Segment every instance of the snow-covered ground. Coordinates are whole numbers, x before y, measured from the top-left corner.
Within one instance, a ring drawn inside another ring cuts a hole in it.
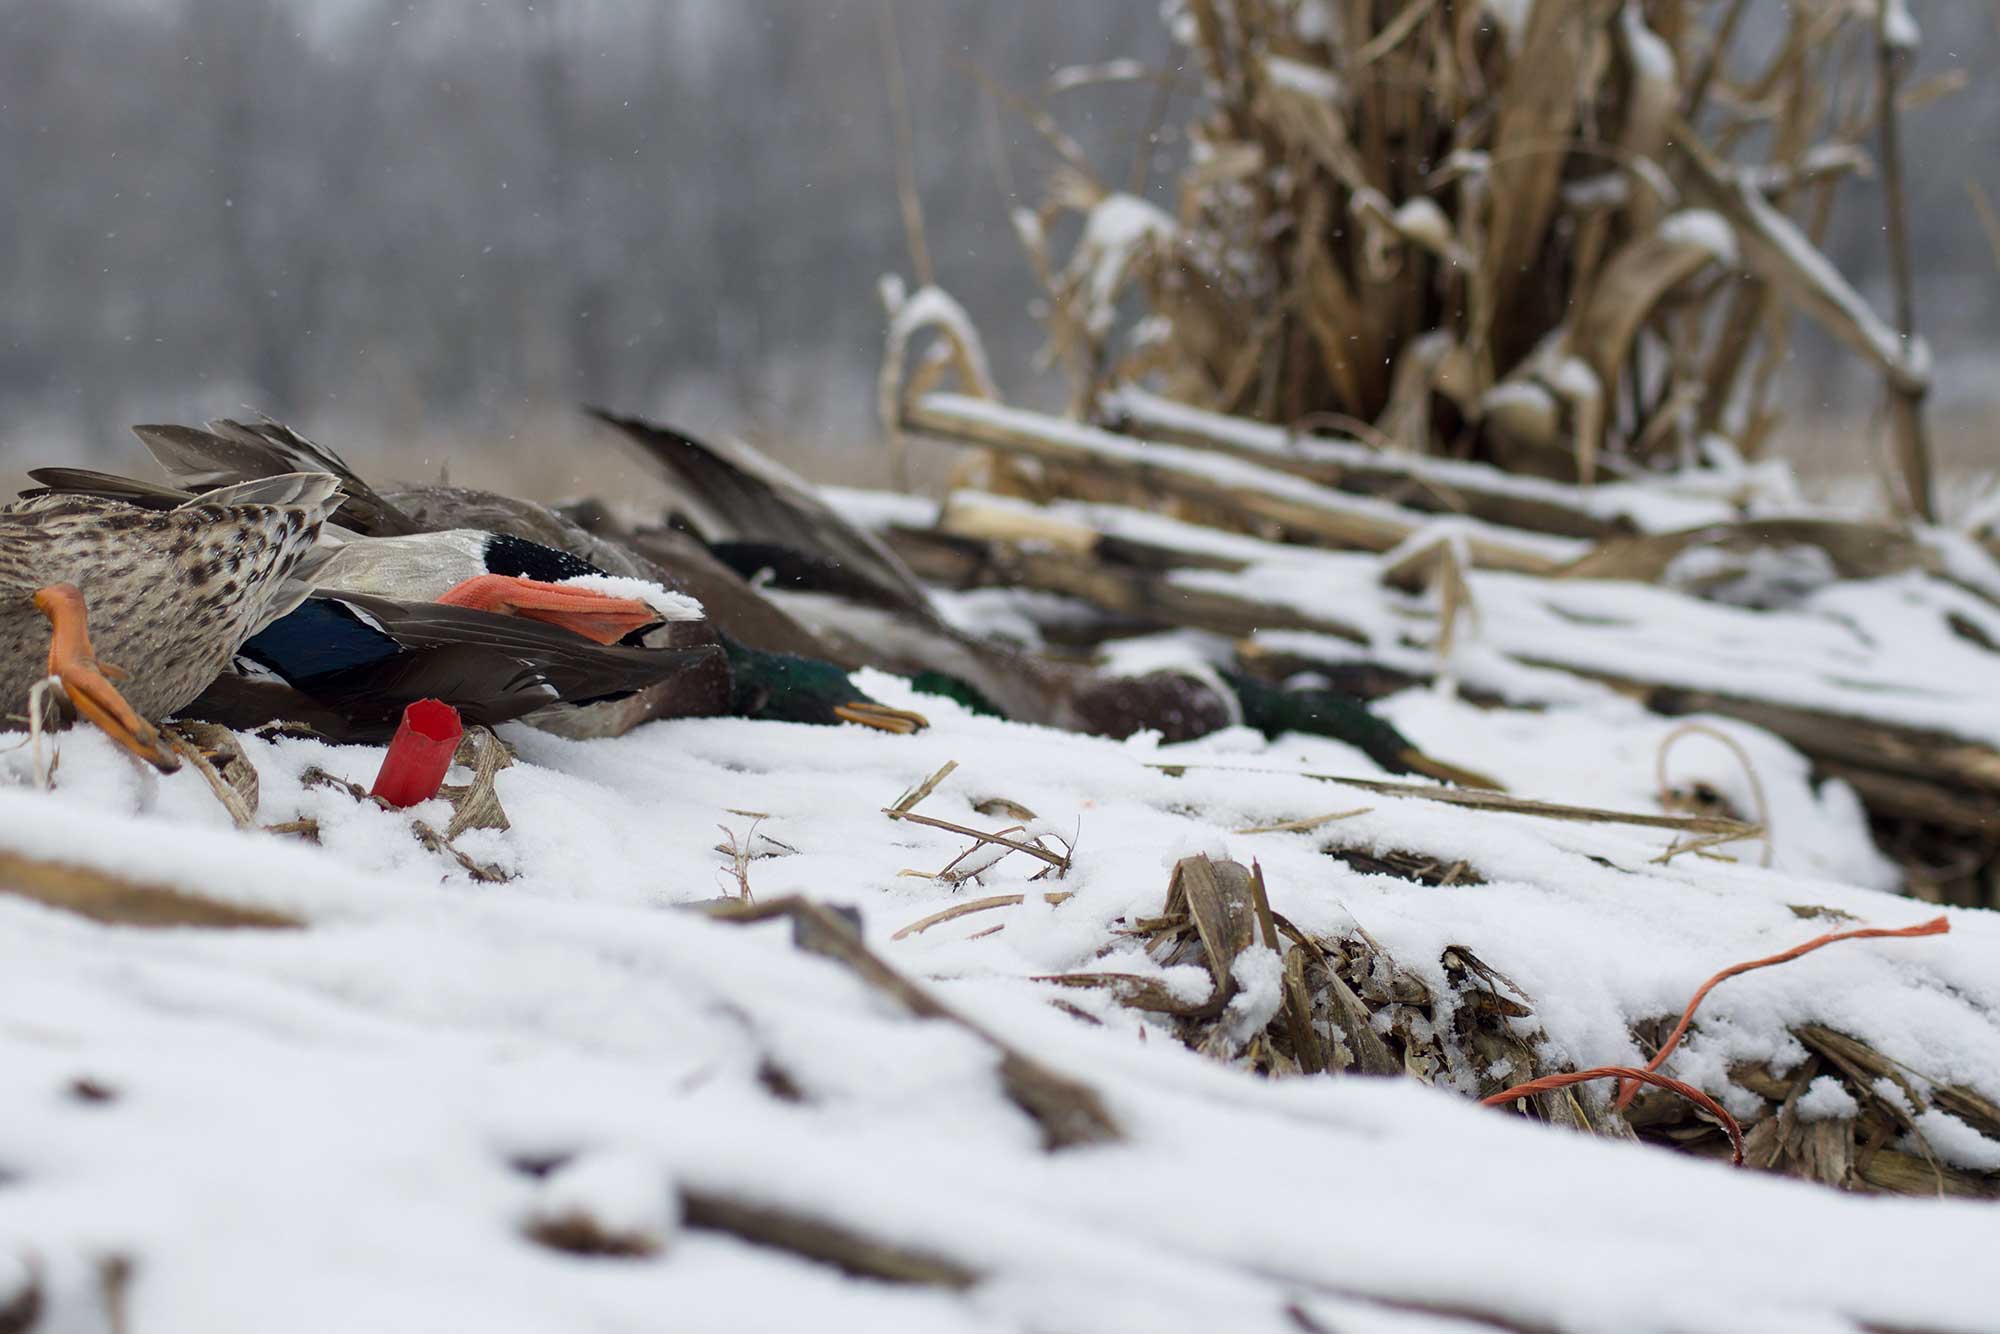
[[[1773,813],[1772,868],[1758,843],[1657,863],[1670,831],[1489,814],[1342,787],[1304,774],[1376,775],[1359,753],[1331,741],[1229,731],[1183,747],[1113,742],[994,722],[870,675],[870,693],[933,719],[918,736],[730,720],[657,722],[619,740],[576,742],[510,727],[521,760],[496,780],[513,828],[461,835],[460,850],[513,876],[487,885],[412,837],[412,819],[446,825],[444,803],[393,813],[299,778],[310,764],[366,785],[380,749],[247,739],[266,823],[315,818],[322,845],[236,829],[198,774],[142,774],[92,731],[66,733],[54,792],[33,792],[26,748],[0,757],[0,852],[60,859],[302,917],[304,930],[113,928],[0,894],[0,1299],[37,1287],[44,1332],[756,1330],[1439,1331],[1510,1325],[1571,1330],[2000,1329],[1984,1257],[2000,1244],[2000,1213],[1989,1206],[1864,1198],[1533,1124],[1410,1079],[1260,1079],[1180,1047],[1167,1027],[1096,993],[1034,980],[1084,969],[1192,979],[1158,964],[1116,928],[1160,910],[1172,864],[1196,851],[1262,862],[1274,909],[1313,935],[1365,930],[1403,967],[1443,989],[1442,951],[1458,944],[1521,985],[1557,1066],[1642,1063],[1629,1022],[1678,1011],[1703,977],[1820,933],[1795,905],[1903,927],[1936,910],[1860,886],[1886,877],[1844,788],[1811,789],[1798,757],[1756,729],[1711,719],[1755,757]],[[1720,987],[1666,1071],[1726,1096],[1730,1062],[1802,1060],[1787,1028],[1818,1021],[1869,1042],[1925,1078],[2000,1099],[2000,918],[1966,910],[1942,937],[1848,943]],[[1482,711],[1418,690],[1383,707],[1424,749],[1539,797],[1656,812],[1651,758],[1670,723],[1590,690],[1533,714]],[[914,1016],[834,962],[796,947],[790,924],[726,925],[687,906],[737,893],[731,837],[760,903],[795,894],[860,910],[867,946],[981,1029]],[[1008,798],[1075,847],[1066,877],[1016,854],[958,888],[926,877],[966,849],[964,837],[886,818],[881,810],[949,760],[959,765],[917,809],[942,820],[996,829],[974,803]],[[859,1278],[717,1228],[716,1199],[834,1226],[931,1257],[943,1279],[910,1285]],[[1002,1086],[1001,1041],[1098,1091],[1123,1139],[1051,1152]],[[1486,883],[1439,889],[1355,871],[1320,850],[1334,840],[1470,860]],[[1748,804],[1737,757],[1698,735],[1675,748],[1671,776]],[[531,1241],[534,1226],[583,1214],[650,1255],[579,1257]],[[1948,1162],[1990,1168],[2000,1149],[1954,1121],[1931,1138]],[[896,935],[953,903],[1011,892],[1025,900]],[[1231,832],[1359,807],[1365,811],[1305,832]],[[1236,1003],[1267,1018],[1276,996],[1253,983]]]

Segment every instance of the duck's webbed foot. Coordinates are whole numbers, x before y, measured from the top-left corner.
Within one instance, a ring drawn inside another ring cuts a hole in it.
[[[59,679],[68,698],[78,714],[93,723],[129,752],[166,773],[178,769],[180,761],[153,725],[139,716],[114,687],[109,676],[124,678],[126,674],[110,664],[98,664],[89,638],[86,606],[82,593],[74,584],[60,583],[38,589],[32,602],[53,625],[48,661],[49,674]]]
[[[436,600],[441,604],[519,616],[559,626],[601,644],[614,644],[633,631],[658,622],[662,617],[644,601],[520,577],[488,574],[463,581]]]

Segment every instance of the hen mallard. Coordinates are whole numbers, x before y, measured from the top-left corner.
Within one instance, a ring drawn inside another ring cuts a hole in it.
[[[338,479],[322,472],[280,474],[218,489],[198,497],[141,487],[126,498],[76,494],[34,494],[0,510],[0,699],[23,708],[38,680],[55,676],[71,706],[134,754],[165,771],[179,763],[152,723],[189,703],[227,664],[244,641],[297,605],[309,588],[296,578],[340,498]]]
[[[656,593],[658,605],[573,582],[598,572],[571,556],[515,537],[463,530],[380,538],[364,537],[329,521],[301,570],[313,591],[245,640],[229,664],[180,713],[240,729],[272,722],[300,722],[338,742],[386,741],[407,704],[430,697],[450,704],[469,720],[489,726],[522,718],[565,734],[590,733],[586,719],[621,713],[640,694],[662,690],[718,713],[729,696],[730,667],[720,647],[679,623],[700,617],[692,602]],[[163,506],[188,501],[191,493],[94,470],[55,467],[31,470],[45,494]]]

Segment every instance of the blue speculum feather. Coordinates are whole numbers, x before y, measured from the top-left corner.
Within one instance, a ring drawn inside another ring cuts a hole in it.
[[[401,648],[391,636],[371,625],[342,603],[314,597],[243,644],[241,654],[296,685],[331,673],[384,662],[397,656]]]

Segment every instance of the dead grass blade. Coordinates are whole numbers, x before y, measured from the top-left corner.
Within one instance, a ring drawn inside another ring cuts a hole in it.
[[[256,773],[232,731],[216,724],[196,722],[178,722],[164,727],[163,732],[172,748],[191,764],[223,806],[238,829],[256,828],[255,815],[259,797],[259,785]],[[210,756],[220,757],[222,764],[219,768]]]
[[[907,821],[947,831],[1029,855],[1048,864],[1060,873],[1066,873],[1070,866],[1069,856],[1052,852],[1036,843],[1022,842],[984,831],[908,811],[901,811],[893,808],[883,808],[882,813],[893,819]]]
[[[1733,839],[1756,838],[1760,832],[1757,827],[1722,817],[1621,811],[1548,802],[1485,790],[1443,787],[1315,773],[1298,772],[1296,776],[1335,783],[1385,795],[1414,798],[1488,812],[1523,815],[1582,823],[1618,824],[1667,829],[1689,834],[1727,836]],[[1194,770],[1213,770],[1230,766],[1151,762],[1147,766],[1175,776]],[[1255,770],[1259,772],[1294,772],[1286,771]]]
[[[465,730],[453,762],[465,765],[473,770],[471,781],[464,786],[448,785],[441,787],[440,792],[453,806],[454,814],[444,834],[448,842],[469,829],[490,829],[505,830],[511,827],[494,787],[497,774],[515,762],[511,749],[488,728],[474,724]]]
[[[1131,974],[1093,973],[1051,975],[1036,979],[1073,987],[1112,989],[1124,1005],[1195,1021],[1211,1020],[1222,1014],[1239,987],[1232,972],[1236,958],[1253,943],[1257,927],[1256,892],[1252,873],[1239,864],[1198,855],[1182,859],[1174,867],[1161,920],[1184,920],[1189,924],[1201,963],[1211,975],[1210,996],[1198,1002],[1182,1001],[1156,979]]]
[[[1756,816],[1755,826],[1760,832],[1764,845],[1762,865],[1771,866],[1775,853],[1775,844],[1772,833],[1769,803],[1760,777],[1747,752],[1737,740],[1714,726],[1699,722],[1684,722],[1671,729],[1660,741],[1655,760],[1656,785],[1663,806],[1671,803],[1674,791],[1667,780],[1667,761],[1670,750],[1682,739],[1692,735],[1701,735],[1717,741],[1730,751],[1742,769],[1751,790]],[[1711,835],[1711,840],[1732,841]]]
[[[936,790],[939,784],[958,767],[956,760],[947,762],[917,785],[905,791],[891,806],[890,811],[898,815],[907,814]]]
[[[1001,907],[1015,906],[1025,902],[1026,894],[1015,893],[992,896],[955,905],[931,914],[907,925],[892,934],[891,940],[895,942],[926,931],[932,927],[969,915]],[[1051,905],[1059,904],[1074,896],[1069,892],[1050,892],[1042,895],[1043,901]]]
[[[753,1245],[785,1252],[834,1268],[854,1278],[956,1290],[968,1289],[981,1280],[981,1273],[968,1265],[924,1249],[895,1242],[813,1213],[758,1200],[735,1197],[719,1190],[687,1187],[681,1190],[681,1208],[684,1225],[694,1230],[725,1233]]]
[[[1317,829],[1331,823],[1372,812],[1373,807],[1358,807],[1350,809],[1275,823],[1242,827],[1231,831],[1241,835],[1283,832],[1304,832]]]

